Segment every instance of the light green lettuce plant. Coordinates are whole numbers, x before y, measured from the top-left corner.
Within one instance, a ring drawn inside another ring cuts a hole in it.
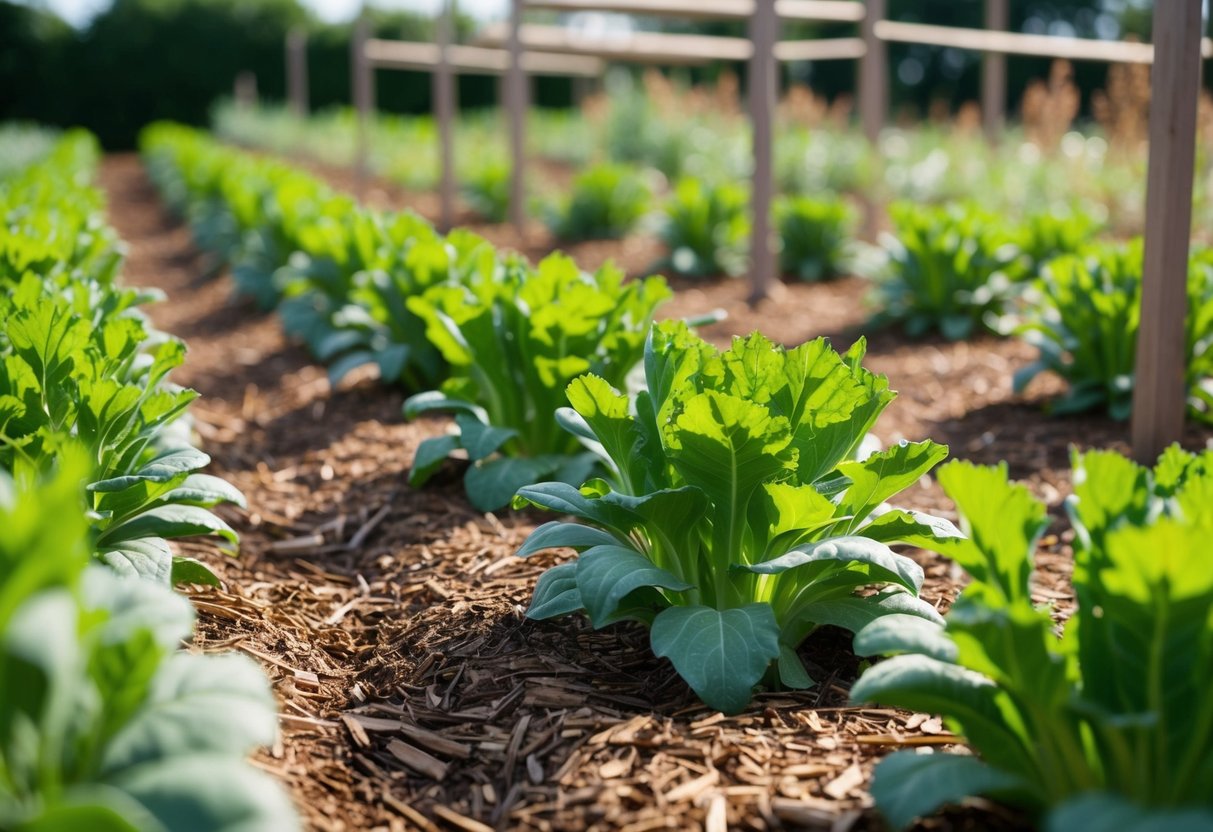
[[[855,649],[860,655],[900,654],[869,669],[852,688],[852,700],[937,713],[974,748],[975,755],[895,753],[877,765],[871,793],[896,828],[974,794],[1025,809],[1052,832],[1081,828],[1098,832],[1213,828],[1213,614],[1213,573],[1208,562],[1213,523],[1213,451],[1196,456],[1172,447],[1151,471],[1112,452],[1097,451],[1073,456],[1075,493],[1066,505],[1075,532],[1073,581],[1078,608],[1064,624],[1033,602],[1029,583],[1038,539],[1049,524],[1045,508],[1023,486],[1009,484],[1006,470],[954,462],[940,470],[939,480],[958,507],[969,539],[950,541],[942,548],[971,578],[941,627],[916,618],[893,616],[866,626],[855,636]]]
[[[555,547],[573,547],[580,555],[545,572],[538,584],[527,616],[541,620],[584,610],[596,628],[627,619],[650,626],[653,653],[666,658],[706,704],[730,713],[744,709],[759,682],[805,688],[813,684],[795,650],[815,628],[828,624],[855,630],[893,611],[938,622],[934,608],[917,597],[924,574],[914,561],[889,548],[899,542],[931,548],[960,534],[945,520],[887,506],[885,502],[927,474],[948,452],[934,442],[906,443],[858,458],[870,427],[894,397],[886,379],[862,369],[863,341],[841,356],[822,338],[787,351],[755,333],[722,352],[696,337],[682,321],[654,326],[644,355],[647,389],[629,397],[599,376],[585,375],[570,383],[561,422],[601,458],[611,475],[581,487],[555,482],[521,488],[517,501],[575,517],[580,523],[554,521],[538,528],[518,552],[524,556]]]

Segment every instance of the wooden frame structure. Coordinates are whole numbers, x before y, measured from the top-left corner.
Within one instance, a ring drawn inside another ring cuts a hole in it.
[[[512,0],[509,23],[487,29],[477,47],[367,41],[364,25],[354,47],[354,98],[360,113],[359,171],[365,171],[365,119],[369,109],[371,81],[358,79],[373,66],[442,67],[504,73],[511,150],[510,221],[525,234],[525,121],[528,73],[578,74],[572,64],[547,63],[556,60],[593,60],[598,73],[604,60],[683,65],[721,60],[751,62],[749,101],[754,136],[753,233],[751,252],[751,301],[766,297],[775,283],[775,262],[769,215],[772,196],[771,141],[779,61],[860,59],[858,102],[864,133],[875,143],[887,117],[889,78],[886,44],[894,41],[983,52],[982,111],[986,133],[994,139],[1005,121],[1006,55],[1124,63],[1156,63],[1153,73],[1142,320],[1138,349],[1132,431],[1135,456],[1146,462],[1181,435],[1186,403],[1183,377],[1187,263],[1190,232],[1195,123],[1201,57],[1213,55],[1213,43],[1201,36],[1201,0],[1156,0],[1154,14],[1155,45],[1009,32],[1009,0],[985,0],[987,29],[972,29],[885,20],[885,0],[554,0]],[[620,38],[595,38],[558,27],[523,24],[525,9],[610,12],[695,19],[749,19],[748,39],[642,33]],[[846,21],[859,24],[858,37],[796,42],[778,41],[779,19]],[[439,113],[454,111],[445,85]]]
[[[454,142],[454,122],[457,112],[455,76],[459,74],[481,74],[507,76],[507,109],[509,79],[513,57],[508,50],[453,44],[454,0],[444,0],[436,24],[436,43],[386,40],[371,37],[364,15],[355,25],[351,61],[352,96],[357,112],[356,170],[359,190],[363,189],[368,171],[369,140],[368,123],[374,96],[373,74],[375,69],[391,69],[424,71],[433,73],[433,97],[440,147],[440,227],[448,231],[453,223],[456,192]],[[566,76],[577,78],[599,78],[605,70],[605,62],[593,57],[529,51],[519,55],[522,70],[525,74]]]

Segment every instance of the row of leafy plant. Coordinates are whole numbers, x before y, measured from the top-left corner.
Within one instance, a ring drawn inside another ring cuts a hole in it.
[[[200,234],[222,228],[237,270],[264,254],[260,240],[288,239],[287,263],[268,272],[274,291],[315,311],[337,300],[351,319],[350,296],[326,296],[320,282],[296,284],[300,274],[339,275],[356,289],[374,279],[321,247],[354,236],[369,253],[393,243],[403,264],[383,268],[388,277],[413,274],[423,258],[411,254],[428,241],[441,280],[405,299],[448,368],[443,390],[413,397],[408,410],[453,409],[460,436],[439,437],[419,451],[413,478],[423,478],[459,444],[483,476],[516,493],[514,501],[568,517],[539,526],[518,552],[525,557],[553,548],[574,549],[578,557],[550,568],[539,580],[528,615],[541,620],[583,611],[597,628],[628,619],[648,626],[653,654],[667,658],[705,703],[731,713],[745,708],[757,687],[809,687],[814,683],[796,651],[807,636],[823,624],[855,631],[858,654],[896,656],[869,669],[851,690],[854,699],[942,713],[979,756],[898,754],[880,764],[873,790],[880,808],[899,826],[969,795],[986,795],[1036,814],[1049,829],[1208,828],[1213,770],[1213,719],[1207,694],[1213,647],[1213,586],[1198,563],[1213,522],[1213,452],[1197,457],[1172,448],[1151,472],[1107,452],[1075,457],[1076,612],[1058,639],[1054,611],[1034,605],[1030,591],[1031,560],[1046,524],[1045,509],[1001,470],[951,463],[939,478],[960,509],[962,525],[887,503],[942,462],[948,449],[927,441],[875,449],[867,432],[894,397],[886,379],[862,368],[863,341],[841,356],[821,339],[787,350],[756,334],[717,350],[678,320],[649,326],[653,306],[601,274],[589,285],[568,259],[552,258],[534,269],[461,232],[442,240],[413,216],[348,212],[348,202],[284,168],[247,160],[193,132],[161,126],[145,147],[167,194],[177,193]],[[942,553],[967,569],[973,580],[945,619],[920,596],[923,570],[897,547],[909,545]],[[551,481],[519,486],[493,469],[502,460],[534,463],[526,478]],[[556,469],[537,447],[559,434],[569,442]],[[310,193],[323,210],[283,202]],[[243,228],[234,220],[243,204],[257,220]],[[558,343],[573,345],[564,353],[531,350]],[[644,378],[627,377],[639,357]],[[413,232],[385,239],[387,226]],[[246,190],[259,176],[273,187]]]
[[[1013,384],[1018,392],[1040,372],[1052,372],[1068,383],[1067,393],[1049,405],[1057,414],[1104,410],[1115,419],[1127,419],[1131,405],[1142,292],[1143,252],[1141,239],[1113,242],[1095,240],[1098,225],[1084,214],[1038,214],[1019,227],[970,204],[934,208],[902,203],[891,207],[895,232],[884,237],[885,262],[876,270],[878,320],[900,323],[911,336],[936,330],[949,339],[965,338],[980,331],[1021,337],[1040,351],[1039,359],[1016,373]],[[1190,257],[1187,280],[1185,374],[1192,416],[1205,422],[1213,420],[1213,250],[1198,247]]]
[[[518,255],[500,253],[478,236],[459,229],[444,238],[416,214],[370,211],[299,170],[219,144],[201,132],[173,125],[155,125],[144,132],[143,147],[151,174],[175,209],[187,217],[199,242],[231,263],[237,288],[269,308],[277,308],[286,331],[302,339],[329,368],[334,382],[361,364],[375,364],[382,380],[413,392],[404,409],[411,418],[437,410],[455,413],[455,432],[428,440],[419,450],[411,477],[421,485],[450,453],[469,461],[465,480],[472,503],[487,511],[506,505],[519,487],[554,477],[577,486],[594,473],[596,460],[556,424],[556,411],[568,403],[564,387],[579,374],[592,371],[620,386],[639,358],[656,306],[670,295],[661,278],[629,282],[610,265],[591,275],[583,272],[568,258],[556,253],[534,267]]]
[[[253,748],[273,742],[278,727],[274,700],[262,672],[245,656],[196,654],[178,649],[193,630],[193,607],[170,589],[173,583],[218,583],[214,575],[198,561],[174,556],[168,539],[215,534],[234,546],[236,534],[209,509],[220,502],[243,503],[241,494],[221,479],[198,473],[210,460],[191,445],[186,409],[194,395],[166,379],[185,354],[182,342],[153,328],[139,307],[157,295],[117,285],[123,246],[105,222],[101,193],[90,185],[99,153],[92,135],[67,132],[39,160],[0,181],[0,585],[0,825],[4,829],[212,830],[295,827],[294,811],[281,788],[243,759]]]

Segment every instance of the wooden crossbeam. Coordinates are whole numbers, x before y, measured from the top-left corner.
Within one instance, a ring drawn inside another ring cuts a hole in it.
[[[874,23],[874,35],[881,40],[1025,56],[1120,63],[1152,63],[1154,59],[1154,47],[1150,44],[1123,41],[1108,41],[1082,38],[971,29],[957,27],[879,20]],[[1201,41],[1201,52],[1206,57],[1213,55],[1213,42],[1206,38]]]
[[[520,37],[524,48],[531,51],[588,56],[609,60],[655,64],[701,65],[715,61],[747,61],[753,50],[750,41],[744,38],[646,32],[632,32],[602,35],[590,35],[559,26],[525,24],[520,27]],[[494,47],[506,42],[509,28],[501,23],[484,28],[475,41],[480,45]]]
[[[859,59],[866,55],[866,45],[861,38],[836,38],[794,41],[780,41],[774,47],[775,58],[781,62]]]
[[[527,8],[569,13],[592,11],[689,19],[738,19],[751,17],[755,7],[754,0],[661,0],[526,0]],[[776,0],[775,7],[776,14],[783,19],[856,22],[864,18],[864,4],[855,0]]]
[[[657,64],[702,64],[717,60],[748,61],[753,51],[750,40],[740,38],[642,32],[633,32],[615,36],[587,35],[565,27],[528,24],[521,27],[521,36],[524,47],[533,55],[549,54],[553,57],[566,55],[591,56],[598,59]],[[832,38],[828,39],[778,42],[775,46],[775,57],[781,61],[798,61],[856,59],[865,55],[865,43],[859,38]],[[505,42],[509,29],[501,26],[491,26],[482,31],[476,42],[494,47]]]
[[[400,69],[429,70],[438,66],[440,58],[440,47],[435,43],[368,39],[365,46],[367,59],[374,67]],[[535,52],[527,52],[522,55],[523,67],[528,74],[598,78],[604,73],[603,60],[582,55]],[[504,49],[459,45],[448,46],[449,64],[454,71],[470,74],[502,75],[509,67],[509,52]]]

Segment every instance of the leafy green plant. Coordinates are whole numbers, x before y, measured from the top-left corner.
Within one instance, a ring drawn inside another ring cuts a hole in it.
[[[1102,224],[1094,216],[1075,208],[1065,211],[1049,210],[1030,213],[1024,220],[1022,231],[1021,248],[1030,264],[1027,268],[1027,274],[1038,276],[1047,262],[1064,255],[1079,253],[1088,246],[1102,228]]]
[[[0,186],[0,204],[13,207],[0,263],[0,469],[26,477],[53,468],[65,443],[78,442],[88,450],[97,479],[88,486],[95,553],[114,568],[163,581],[218,582],[198,561],[174,556],[165,539],[197,535],[217,535],[234,546],[236,533],[208,509],[224,501],[243,505],[243,496],[224,481],[199,473],[210,459],[190,445],[181,418],[195,394],[172,385],[166,377],[184,358],[184,344],[152,328],[139,308],[158,294],[118,287],[115,280],[123,256],[115,234],[103,223],[100,194],[88,184],[97,160],[96,140],[76,132],[66,134],[42,162]]]
[[[1008,484],[1006,467],[984,468],[957,462],[941,468],[938,479],[958,506],[968,538],[948,541],[942,550],[972,576],[942,627],[897,615],[868,625],[855,636],[855,648],[861,655],[900,654],[869,669],[852,688],[852,700],[943,714],[949,726],[966,739],[978,755],[895,753],[878,765],[871,793],[896,827],[970,795],[985,795],[1045,816],[1047,830],[1204,829],[1213,827],[1213,698],[1213,573],[1208,568],[1208,541],[1213,529],[1213,452],[1193,456],[1173,446],[1151,471],[1109,451],[1074,456],[1075,495],[1066,504],[1075,530],[1073,583],[1079,605],[1059,635],[1050,611],[1033,605],[1029,582],[1037,541],[1049,523],[1045,509],[1023,486]]]
[[[0,828],[16,830],[103,830],[117,832],[284,829],[299,827],[290,803],[278,784],[243,760],[253,748],[273,742],[277,729],[274,699],[260,669],[244,655],[200,655],[177,650],[177,645],[192,632],[193,612],[188,600],[149,582],[123,578],[90,563],[90,548],[78,484],[90,477],[84,454],[68,449],[56,477],[40,485],[34,476],[15,481],[0,471],[0,651],[0,817]]]
[[[1000,217],[970,204],[955,204],[939,207],[903,202],[889,206],[895,232],[881,239],[888,261],[879,277],[877,299],[880,306],[876,323],[901,322],[910,336],[919,337],[936,328],[948,340],[966,339],[982,327],[993,329],[1010,302],[1021,293],[1026,263],[1021,251],[1022,234],[1009,227]]]
[[[285,331],[302,338],[317,358],[329,364],[329,376],[335,383],[356,367],[369,363],[377,364],[382,381],[402,384],[409,390],[426,389],[444,380],[448,369],[438,350],[429,342],[424,321],[409,309],[406,301],[432,287],[459,280],[462,273],[479,268],[493,269],[494,254],[481,238],[459,230],[444,239],[425,220],[410,212],[386,214],[351,208],[340,220],[302,233],[290,262],[278,275],[285,298],[279,309]]]
[[[783,273],[808,281],[824,280],[844,274],[849,267],[851,239],[856,219],[855,212],[847,202],[836,196],[815,198],[801,196],[780,198],[774,205],[775,221],[781,242],[780,262]]]
[[[684,177],[676,186],[666,203],[662,238],[669,252],[667,262],[670,268],[679,274],[697,277],[724,275],[735,276],[745,271],[748,241],[750,229],[748,194],[744,188],[732,183],[709,185],[698,179]]]
[[[471,463],[464,480],[468,496],[476,507],[489,511],[507,505],[519,487],[549,478],[579,484],[592,474],[595,459],[557,426],[556,411],[567,404],[565,389],[571,379],[585,372],[595,372],[619,386],[641,357],[645,336],[657,305],[670,295],[661,278],[625,282],[623,273],[609,266],[592,275],[580,271],[569,257],[555,253],[533,268],[517,257],[505,261],[500,269],[473,274],[465,285],[440,286],[408,301],[410,309],[426,321],[428,336],[451,366],[451,377],[440,390],[416,395],[405,403],[405,415],[410,418],[435,410],[455,412],[457,433],[429,439],[419,448],[409,482],[421,486],[454,450],[463,449]]]
[[[508,215],[510,196],[510,167],[508,163],[497,161],[480,165],[476,170],[462,185],[463,194],[474,212],[484,220],[496,223],[504,222]]]
[[[611,239],[624,237],[631,232],[649,210],[654,196],[640,170],[621,165],[603,164],[588,169],[577,176],[573,183],[571,195],[563,205],[552,211],[548,224],[554,234],[561,240]]]
[[[822,338],[788,351],[755,333],[722,352],[695,336],[682,321],[654,326],[644,354],[647,389],[629,398],[600,376],[584,375],[570,383],[561,422],[601,457],[611,474],[580,489],[559,481],[521,488],[517,500],[577,518],[586,525],[557,521],[540,526],[518,551],[524,556],[555,547],[573,547],[580,556],[547,570],[539,581],[527,616],[540,620],[584,610],[597,628],[628,618],[650,626],[653,653],[666,658],[706,704],[730,713],[744,709],[761,679],[795,688],[813,685],[795,650],[817,626],[830,624],[856,631],[873,619],[895,612],[939,622],[935,609],[918,598],[923,572],[912,560],[889,549],[895,541],[932,548],[959,534],[946,520],[886,506],[884,502],[928,473],[948,452],[934,442],[906,443],[858,459],[869,429],[894,396],[885,378],[862,369],[863,341],[841,356]]]
[[[1141,239],[1122,245],[1110,244],[1089,247],[1081,254],[1052,259],[1033,288],[1033,297],[1016,332],[1040,351],[1039,359],[1015,373],[1014,388],[1019,393],[1041,372],[1053,372],[1069,383],[1068,393],[1049,404],[1054,412],[1064,414],[1105,408],[1113,419],[1127,419],[1131,413],[1137,341],[1140,321],[1143,252]],[[1213,393],[1205,386],[1213,374],[1213,252],[1195,253],[1189,262],[1186,339],[1187,351],[1186,376],[1192,415],[1205,421],[1213,421]]]

